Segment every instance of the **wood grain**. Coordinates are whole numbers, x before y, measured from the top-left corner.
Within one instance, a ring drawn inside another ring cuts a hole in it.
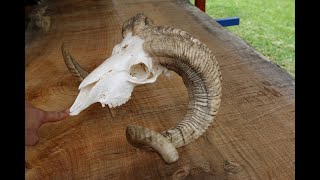
[[[90,1],[80,0],[59,0],[50,2],[47,13],[51,18],[51,27],[48,33],[26,32],[26,99],[36,106],[45,110],[60,110],[70,107],[78,94],[78,82],[72,77],[64,63],[60,49],[62,42],[66,44],[70,52],[85,69],[91,71],[111,55],[112,47],[121,41],[121,26],[124,21],[139,12],[143,12],[158,25],[167,25],[187,31],[205,43],[214,53],[221,67],[223,79],[222,102],[218,116],[213,124],[202,137],[186,146],[178,149],[180,160],[172,165],[165,164],[159,156],[152,152],[136,149],[126,141],[125,130],[128,124],[135,124],[150,128],[158,132],[176,125],[185,114],[187,106],[187,91],[181,79],[176,73],[170,78],[161,75],[156,83],[136,87],[131,100],[122,106],[110,110],[98,104],[94,104],[77,116],[73,116],[62,121],[43,125],[39,130],[40,140],[38,145],[25,148],[26,179],[242,179],[295,179],[294,167],[295,145],[295,86],[294,79],[239,38],[230,33],[194,6],[183,0],[119,0],[115,1],[103,0]]]

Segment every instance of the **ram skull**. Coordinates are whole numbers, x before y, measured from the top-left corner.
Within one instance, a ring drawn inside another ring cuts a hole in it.
[[[215,57],[207,46],[186,32],[181,30],[169,27],[155,26],[151,25],[147,17],[144,14],[140,13],[123,23],[122,31],[123,41],[114,47],[111,57],[109,58],[89,74],[74,60],[63,44],[62,51],[65,62],[69,70],[81,83],[79,87],[80,92],[70,110],[70,115],[76,115],[94,103],[99,102],[104,106],[107,105],[111,108],[124,104],[128,101],[135,86],[148,83],[153,83],[161,73],[167,74],[168,70],[172,70],[181,76],[188,90],[189,100],[188,110],[182,121],[175,127],[169,129],[161,133],[158,133],[150,129],[134,125],[128,125],[126,132],[126,136],[130,144],[139,147],[150,147],[158,153],[167,164],[178,161],[179,156],[176,148],[186,145],[200,137],[207,129],[210,126],[218,112],[221,101],[221,73]]]
[[[94,103],[100,102],[104,108],[106,104],[111,108],[122,105],[128,101],[135,86],[155,82],[157,78],[162,72],[166,72],[168,70],[153,60],[143,49],[143,40],[138,36],[132,36],[130,32],[120,44],[116,45],[113,49],[111,57],[106,60],[99,66],[83,79],[79,87],[80,92],[70,110],[70,115],[76,115]]]

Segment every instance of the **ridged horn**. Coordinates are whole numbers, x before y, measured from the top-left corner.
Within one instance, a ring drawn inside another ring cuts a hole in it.
[[[61,49],[64,61],[70,73],[80,82],[86,77],[89,73],[80,66],[74,59],[70,54],[68,50],[66,48],[64,42],[61,46]]]
[[[200,137],[207,129],[210,126],[218,112],[221,100],[221,85],[222,79],[220,69],[215,57],[209,48],[204,44],[184,31],[170,27],[152,26],[148,23],[148,18],[143,14],[140,13],[123,24],[122,35],[125,36],[129,31],[145,40],[144,45],[144,49],[152,57],[159,61],[159,63],[169,69],[174,71],[182,77],[183,81],[187,88],[189,99],[188,109],[186,114],[182,121],[177,126],[163,132],[161,134],[167,141],[160,140],[159,143],[165,144],[172,143],[177,148],[185,145]],[[148,136],[144,134],[149,131],[138,126],[130,125],[127,130],[127,139],[132,144],[140,143],[147,146],[151,139],[153,139],[151,147],[155,146],[153,142],[157,141],[158,136]],[[169,153],[162,149],[161,152],[155,149],[160,155]],[[166,161],[166,163],[171,163],[175,161]],[[178,158],[170,158],[176,161]]]

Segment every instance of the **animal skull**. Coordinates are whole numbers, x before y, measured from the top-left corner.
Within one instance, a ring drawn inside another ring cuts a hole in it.
[[[100,102],[104,107],[107,103],[111,108],[122,104],[129,100],[134,87],[140,84],[153,83],[162,72],[166,74],[168,69],[174,71],[181,76],[183,81],[187,88],[189,99],[188,111],[180,123],[171,128],[159,133],[147,128],[135,125],[128,125],[126,132],[126,136],[129,143],[138,147],[143,146],[150,147],[156,151],[163,159],[168,164],[175,162],[180,158],[176,149],[177,148],[184,146],[197,139],[204,133],[214,120],[218,112],[220,106],[222,93],[222,78],[219,66],[211,50],[203,43],[185,31],[170,27],[158,26],[152,25],[147,17],[141,12],[124,22],[122,28],[122,35],[124,39],[119,45],[115,46],[111,57],[97,68],[90,74],[83,69],[72,57],[62,44],[62,51],[64,60],[71,74],[75,76],[81,83],[79,87],[80,92],[75,102],[70,109],[70,115],[76,115],[95,102]],[[158,61],[154,62],[151,57]]]
[[[114,47],[111,57],[106,60],[86,77],[81,83],[79,87],[80,92],[70,110],[70,115],[76,115],[94,103],[100,102],[102,106],[108,105],[110,108],[122,105],[128,101],[135,86],[155,82],[160,73],[167,72],[167,69],[156,62],[143,50],[143,42],[145,41],[138,36],[132,36],[132,33],[128,33],[121,43]]]

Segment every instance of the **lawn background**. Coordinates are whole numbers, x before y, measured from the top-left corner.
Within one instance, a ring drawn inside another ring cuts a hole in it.
[[[295,2],[292,0],[206,0],[206,12],[211,18],[240,17],[240,25],[234,26],[226,27],[227,30],[237,35],[247,42],[270,60],[274,62],[287,71],[295,78]],[[194,0],[189,1],[194,5]]]

